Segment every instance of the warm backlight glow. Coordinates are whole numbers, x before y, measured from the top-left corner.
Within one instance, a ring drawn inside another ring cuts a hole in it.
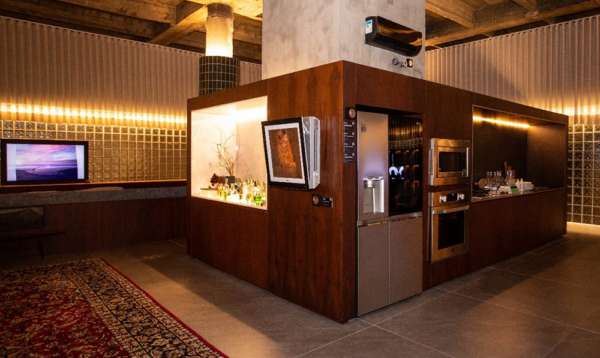
[[[568,116],[593,116],[600,115],[600,106],[586,106],[582,107],[571,107],[559,109],[552,109],[553,112],[561,113]]]
[[[216,56],[233,57],[233,13],[230,7],[224,4],[213,3],[208,5],[208,14],[205,26],[206,26],[206,56]]]
[[[160,115],[156,114],[123,112],[85,109],[64,108],[52,106],[25,105],[2,103],[0,105],[0,113],[9,113],[28,114],[54,116],[63,117],[87,119],[124,120],[122,119],[147,122],[170,123],[175,123],[182,124],[186,123],[186,118],[180,116]]]
[[[494,119],[490,119],[477,116],[473,116],[473,120],[476,121],[483,121],[492,123],[500,125],[510,126],[514,127],[523,128],[525,129],[531,127],[527,124],[519,123],[508,121]]]

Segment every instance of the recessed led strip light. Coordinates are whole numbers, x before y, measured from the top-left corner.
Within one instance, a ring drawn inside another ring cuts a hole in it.
[[[473,120],[478,121],[483,121],[501,125],[511,126],[521,128],[528,128],[531,127],[527,124],[513,122],[509,121],[493,119],[486,118],[477,116],[473,116]]]
[[[186,117],[141,113],[119,112],[114,111],[75,109],[50,106],[25,105],[5,103],[0,103],[0,113],[8,113],[29,114],[57,116],[96,119],[105,119],[126,120],[145,121],[165,123],[175,123],[182,124],[186,123]]]

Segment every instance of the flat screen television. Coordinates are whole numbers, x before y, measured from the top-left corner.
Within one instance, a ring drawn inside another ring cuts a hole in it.
[[[88,141],[38,140],[16,139],[4,139],[0,141],[1,159],[1,185],[8,185],[46,184],[69,183],[79,183],[88,182]]]
[[[285,187],[292,189],[308,190],[316,188],[320,182],[320,130],[319,119],[312,117],[297,117],[284,119],[265,121],[261,122],[262,126],[268,179],[269,185]]]

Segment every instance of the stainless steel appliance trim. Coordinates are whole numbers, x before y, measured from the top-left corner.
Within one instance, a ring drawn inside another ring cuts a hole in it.
[[[470,221],[469,206],[462,206],[463,210],[456,210],[465,212],[464,221],[464,239],[463,243],[447,247],[442,249],[438,249],[438,214],[435,213],[435,210],[431,210],[431,224],[430,243],[431,247],[430,254],[430,258],[431,262],[434,262],[468,252],[469,248],[469,227]]]
[[[422,217],[424,213],[420,212],[416,212],[414,213],[410,213],[399,215],[377,219],[357,221],[357,226],[360,227],[382,224],[390,222],[399,221],[407,219]]]
[[[467,206],[463,206],[451,209],[435,210],[431,211],[435,214],[444,214],[456,212],[469,210],[469,205],[465,205]]]
[[[467,252],[469,248],[469,233],[470,213],[469,215],[471,197],[469,189],[457,190],[437,192],[430,193],[430,231],[429,235],[430,241],[430,249],[429,256],[432,263],[440,260]],[[465,212],[464,217],[464,230],[463,234],[464,238],[463,243],[447,247],[442,249],[438,249],[439,239],[438,216],[461,211]],[[440,196],[447,196],[453,194],[457,194],[457,200],[449,202],[440,202]],[[458,194],[462,194],[462,198],[458,199]]]
[[[429,196],[429,205],[432,207],[438,208],[443,206],[447,208],[449,205],[453,205],[458,204],[464,205],[464,203],[470,203],[471,199],[471,191],[468,189],[462,189],[460,190],[456,190],[436,192],[431,192]],[[452,194],[463,194],[464,198],[453,202],[449,202],[439,203],[439,196],[446,196]]]
[[[430,138],[430,159],[429,184],[433,186],[458,184],[470,182],[470,156],[471,140],[459,140],[435,138]],[[448,152],[464,152],[467,158],[465,170],[457,172],[453,172],[439,173],[439,165],[438,167],[440,148],[443,148],[443,151]]]
[[[410,213],[399,215],[394,216],[387,218],[387,221],[391,222],[404,220],[407,219],[422,217],[423,216],[422,212],[417,212],[413,213]]]

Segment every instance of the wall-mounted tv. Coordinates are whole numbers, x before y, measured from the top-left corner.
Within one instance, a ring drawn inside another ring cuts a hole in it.
[[[68,183],[80,183],[88,181],[88,141],[80,141],[40,140],[4,139],[0,141],[1,159],[1,185],[10,185],[43,184]]]
[[[284,119],[266,121],[262,122],[263,137],[269,185],[278,186],[294,189],[308,190],[316,188],[320,182],[320,124],[319,119],[312,117],[296,117]]]

